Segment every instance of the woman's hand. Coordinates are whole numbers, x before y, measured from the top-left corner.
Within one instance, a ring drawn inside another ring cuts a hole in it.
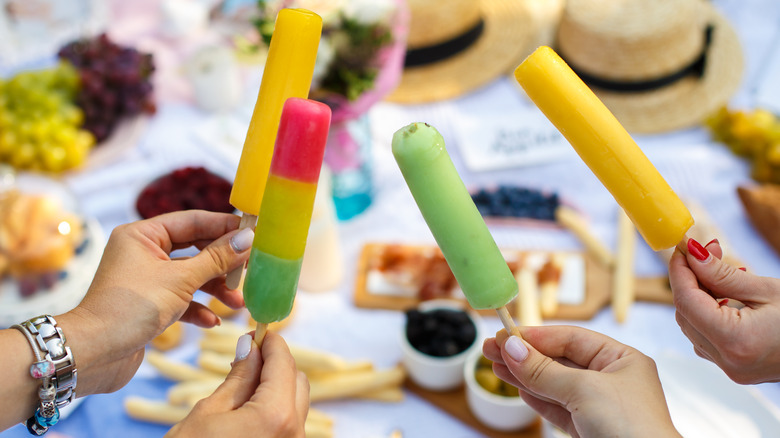
[[[214,296],[234,309],[244,305],[241,291],[226,289],[225,273],[239,266],[247,260],[253,236],[252,230],[237,231],[240,220],[236,215],[201,211],[182,211],[119,226],[112,233],[93,281],[84,299],[76,309],[58,318],[73,350],[79,371],[78,395],[117,390],[128,382],[141,363],[144,346],[171,324],[179,319],[204,327],[218,325],[221,321],[208,307],[193,301],[193,293],[199,289]],[[194,246],[202,250],[192,258],[170,259],[171,251]]]
[[[688,243],[688,255],[676,250],[670,261],[669,273],[676,309],[676,319],[682,330],[692,343],[697,354],[715,363],[735,382],[745,384],[775,381],[780,381],[780,280],[772,278],[753,275],[721,261],[722,249],[716,239],[703,247],[692,238]],[[745,306],[732,307],[728,304],[732,300],[737,300]]]
[[[304,437],[304,426],[309,406],[309,384],[305,375],[297,370],[294,361],[284,340],[274,332],[267,332],[260,350],[253,341],[251,335],[244,335],[239,339],[233,368],[222,385],[210,396],[198,402],[188,416],[169,431],[166,437],[243,437],[247,436],[277,438]]]
[[[610,436],[633,437],[679,437],[672,424],[654,361],[643,354],[604,335],[581,328],[564,326],[521,327],[522,339],[499,332],[497,337],[486,340],[483,346],[483,354],[494,362],[493,371],[499,378],[519,388],[521,397],[546,419],[576,437],[599,437]]]

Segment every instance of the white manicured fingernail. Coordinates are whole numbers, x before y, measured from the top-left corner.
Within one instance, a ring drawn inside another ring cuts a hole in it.
[[[235,361],[239,361],[245,359],[249,354],[251,350],[251,346],[253,341],[252,337],[248,334],[244,334],[239,337],[237,343]]]
[[[245,228],[234,235],[230,240],[230,244],[236,253],[240,253],[250,248],[252,244],[254,237],[254,231],[250,228]]]
[[[511,358],[516,361],[521,362],[527,358],[528,354],[528,350],[526,346],[521,339],[516,336],[510,336],[505,343],[504,348]]]

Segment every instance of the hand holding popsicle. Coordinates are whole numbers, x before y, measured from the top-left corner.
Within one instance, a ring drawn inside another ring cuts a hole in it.
[[[493,371],[499,378],[518,388],[523,399],[546,419],[575,437],[598,437],[611,436],[634,437],[681,437],[673,425],[655,365],[652,359],[633,348],[601,334],[578,327],[561,326],[521,327],[522,339],[500,331],[495,338],[487,339],[483,345],[483,354],[493,362]]]
[[[166,214],[116,227],[112,232],[90,287],[80,304],[65,314],[54,315],[65,336],[78,367],[77,396],[117,391],[130,380],[142,362],[146,345],[178,319],[204,327],[213,327],[221,321],[208,307],[193,300],[193,294],[199,289],[217,298],[233,309],[243,305],[240,292],[224,287],[224,273],[248,260],[252,230],[237,231],[239,219],[236,215],[193,210]],[[29,377],[30,362],[35,358],[26,339],[15,329],[0,330],[0,370],[8,376],[0,387],[0,430],[29,418],[39,400],[38,393],[41,383]],[[170,257],[173,250],[196,246],[201,252],[189,258]]]
[[[254,228],[266,184],[283,106],[286,100],[291,97],[306,98],[309,93],[322,26],[322,20],[318,15],[303,9],[282,9],[277,16],[272,40],[269,49],[257,100],[247,133],[229,202],[244,214],[241,223],[241,228],[250,227]],[[243,270],[240,268],[229,273],[226,283],[233,290],[239,286]]]
[[[255,339],[257,343],[261,343],[268,323],[282,320],[290,314],[295,296],[321,167],[330,123],[331,112],[328,106],[318,102],[292,97],[284,105],[269,175],[259,212],[257,227],[243,288],[245,303],[252,316],[258,323]]]
[[[245,335],[238,341],[235,360],[224,382],[209,396],[198,402],[188,415],[167,433],[165,437],[242,437],[247,435],[247,430],[252,430],[252,436],[263,437],[286,437],[303,436],[309,404],[309,386],[306,376],[298,370],[285,342],[280,336],[272,334],[262,347],[253,344],[249,335]]]
[[[434,127],[423,123],[414,123],[396,131],[392,141],[392,151],[407,184],[422,214],[470,305],[475,309],[497,309],[502,322],[509,332],[517,331],[505,306],[517,295],[518,289],[517,283],[457,172],[446,150],[443,138]]]
[[[716,239],[702,247],[698,242],[691,240],[688,255],[675,251],[670,261],[669,274],[676,310],[676,319],[682,331],[689,338],[697,355],[715,363],[733,380],[742,384],[780,381],[780,280],[768,277],[760,277],[741,270],[722,261],[722,248]],[[745,307],[731,307],[732,300],[739,300]]]

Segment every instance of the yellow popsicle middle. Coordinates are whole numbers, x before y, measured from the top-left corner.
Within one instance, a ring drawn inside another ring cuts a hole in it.
[[[592,171],[609,191],[624,210],[652,249],[656,251],[672,247],[681,241],[694,221],[689,211],[631,137],[614,116],[598,98],[551,48],[543,46],[530,55],[515,69],[515,76],[530,98],[565,137]]]
[[[260,213],[258,223],[264,224],[264,229],[273,230],[285,229],[287,233],[259,232],[254,240],[254,247],[266,253],[271,254],[283,259],[292,260],[302,258],[304,251],[309,227],[311,220],[313,202],[316,194],[317,184],[297,181],[272,174],[268,178],[266,194],[269,197]]]
[[[247,133],[230,198],[231,205],[247,214],[258,215],[270,167],[277,132],[284,102],[291,97],[306,98],[309,93],[322,27],[322,20],[317,14],[303,9],[282,9],[277,17],[257,99]]]

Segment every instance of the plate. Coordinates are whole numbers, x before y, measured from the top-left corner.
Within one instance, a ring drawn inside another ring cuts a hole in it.
[[[764,397],[755,387],[739,385],[728,378],[724,372],[713,363],[697,357],[688,357],[676,352],[663,352],[655,359],[674,425],[681,434],[687,438],[754,438],[776,436],[780,430],[780,409]]]
[[[95,145],[90,152],[84,165],[72,170],[76,172],[81,172],[87,170],[93,170],[114,162],[126,151],[135,146],[145,129],[148,123],[149,116],[143,114],[124,119],[119,122],[111,134],[103,141]]]
[[[542,255],[546,258],[553,254],[563,255],[573,263],[565,265],[571,275],[568,280],[562,277],[567,286],[564,290],[568,298],[564,300],[559,298],[560,303],[556,314],[550,319],[559,320],[589,320],[611,302],[612,272],[597,261],[588,253],[577,252],[502,248],[502,253],[507,260],[515,260],[530,254]],[[426,257],[438,248],[432,245],[414,245],[379,242],[368,242],[363,247],[358,260],[354,289],[354,302],[357,307],[362,308],[397,310],[402,311],[417,306],[421,300],[416,289],[408,290],[400,290],[395,284],[388,288],[381,282],[375,281],[377,272],[373,267],[380,263],[385,250],[390,246],[398,247],[402,253],[416,253]],[[635,297],[637,301],[644,301],[671,304],[673,299],[666,277],[643,277],[635,279]],[[519,303],[515,300],[506,306],[513,317],[517,317]],[[456,287],[449,298],[466,300],[461,291]],[[477,312],[487,316],[496,314],[494,309],[482,309]]]
[[[98,266],[106,243],[102,228],[95,219],[87,219],[84,225],[84,231],[85,240],[83,248],[70,262],[65,268],[66,276],[47,291],[41,291],[28,298],[22,298],[16,282],[10,278],[3,279],[0,283],[0,327],[7,327],[36,316],[43,314],[57,315],[68,311],[77,306],[88,290]]]

